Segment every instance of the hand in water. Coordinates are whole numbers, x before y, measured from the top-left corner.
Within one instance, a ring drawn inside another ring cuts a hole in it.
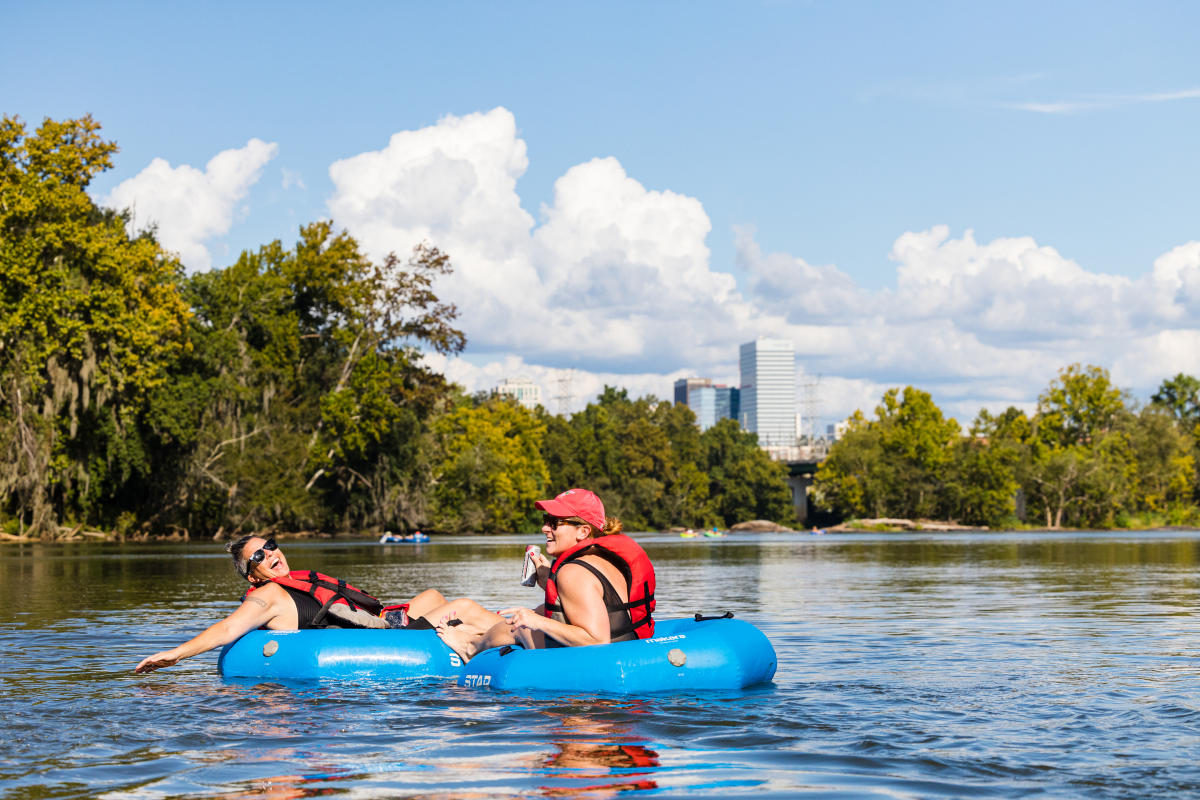
[[[169,651],[164,651],[153,655],[142,660],[134,669],[134,673],[146,673],[160,668],[173,666],[180,660],[170,656]]]

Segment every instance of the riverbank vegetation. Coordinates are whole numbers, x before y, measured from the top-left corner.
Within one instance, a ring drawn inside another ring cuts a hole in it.
[[[1163,381],[1149,403],[1141,406],[1112,384],[1108,371],[1095,366],[1066,366],[1039,397],[1032,415],[1012,407],[996,416],[983,409],[967,430],[944,416],[928,394],[912,387],[886,392],[872,419],[857,412],[818,470],[814,485],[813,501],[841,517],[930,519],[1001,528],[1145,528],[1199,524],[1197,450],[1200,440],[1200,380],[1183,373]]]
[[[594,488],[630,529],[721,525],[751,518],[791,519],[792,514],[784,467],[770,461],[732,421],[700,434],[690,410],[610,389],[569,419],[529,410],[496,396],[469,396],[423,365],[421,352],[460,353],[467,341],[456,325],[458,310],[434,294],[435,280],[453,269],[449,256],[428,243],[416,243],[410,254],[371,261],[348,235],[326,221],[304,225],[292,247],[277,241],[244,253],[227,267],[189,276],[149,230],[130,230],[129,215],[97,206],[85,191],[94,176],[110,167],[116,149],[91,118],[45,122],[32,132],[19,119],[4,117],[0,130],[0,538],[225,537],[248,531],[313,531],[356,534],[384,529],[495,532],[537,527],[532,501],[574,484]]]

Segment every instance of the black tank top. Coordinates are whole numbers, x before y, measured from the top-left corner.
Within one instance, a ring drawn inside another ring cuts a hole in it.
[[[582,559],[571,562],[587,568],[600,582],[603,592],[602,598],[608,612],[610,632],[610,642],[629,641],[638,638],[627,609],[623,608],[625,603],[611,583],[600,570]],[[547,647],[564,646],[552,638],[548,636],[546,641]]]
[[[307,593],[287,586],[282,586],[293,600],[297,611],[297,628],[302,629],[310,629],[314,627],[313,622],[322,607],[316,599]]]

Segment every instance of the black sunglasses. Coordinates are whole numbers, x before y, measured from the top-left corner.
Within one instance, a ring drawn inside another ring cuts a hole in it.
[[[276,551],[278,546],[273,537],[268,537],[261,548],[257,550],[246,559],[245,564],[244,571],[247,575],[254,567],[261,564],[266,559],[266,551]]]
[[[543,514],[543,527],[549,527],[553,532],[561,525],[567,525],[577,527],[583,524],[587,524],[580,521],[573,521],[572,518],[564,518],[558,517],[548,514]]]

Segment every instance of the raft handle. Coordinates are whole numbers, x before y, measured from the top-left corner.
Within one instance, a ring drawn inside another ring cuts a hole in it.
[[[720,619],[729,619],[734,617],[734,613],[731,611],[727,611],[723,614],[715,616],[705,616],[698,612],[695,615],[695,621],[699,622],[702,621],[708,621]]]

